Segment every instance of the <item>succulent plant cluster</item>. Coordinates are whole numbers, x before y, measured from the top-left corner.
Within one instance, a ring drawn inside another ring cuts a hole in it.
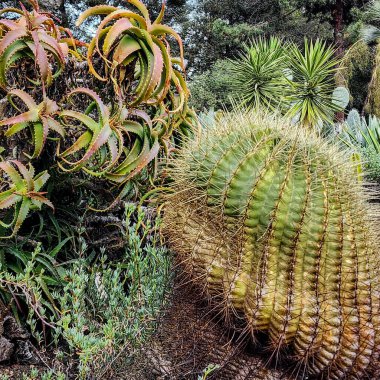
[[[185,271],[215,308],[232,327],[256,337],[260,331],[266,334],[266,347],[277,357],[293,359],[297,370],[305,376],[316,375],[331,379],[358,378],[365,375],[378,376],[380,349],[380,287],[377,224],[378,207],[370,202],[372,191],[361,184],[344,151],[302,128],[297,128],[276,117],[258,114],[235,115],[222,118],[182,149],[171,170],[174,181],[172,186],[174,193],[167,198],[163,230],[171,247],[178,253]]]
[[[49,169],[58,167],[61,172],[72,173],[81,172],[110,182],[114,186],[121,187],[121,194],[125,193],[125,186],[138,175],[154,176],[157,158],[162,152],[168,154],[172,149],[175,133],[189,134],[196,115],[186,106],[189,94],[185,80],[185,67],[181,39],[175,31],[162,23],[165,9],[164,4],[157,19],[152,22],[147,9],[140,0],[128,0],[133,9],[122,9],[106,5],[91,7],[78,18],[78,26],[91,16],[104,15],[91,42],[87,44],[75,39],[71,31],[58,25],[52,15],[41,10],[37,0],[28,0],[20,9],[8,8],[0,10],[0,89],[7,101],[0,112],[0,125],[2,154],[0,196],[2,200],[0,205],[2,225],[14,229],[9,236],[15,235],[31,209],[26,203],[38,208],[44,203],[51,205],[39,192],[50,175],[45,171],[35,177],[33,165]],[[178,45],[179,58],[172,57],[173,41]]]

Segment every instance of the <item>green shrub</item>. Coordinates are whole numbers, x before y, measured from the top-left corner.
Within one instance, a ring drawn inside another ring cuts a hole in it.
[[[127,203],[125,217],[125,254],[116,262],[107,261],[106,253],[94,264],[85,259],[78,260],[67,273],[67,284],[60,295],[55,295],[61,310],[61,316],[57,323],[58,327],[55,333],[57,338],[63,337],[69,346],[71,352],[78,355],[79,363],[79,377],[85,379],[88,374],[100,378],[107,370],[121,364],[117,360],[119,355],[124,363],[130,364],[134,353],[155,328],[155,321],[165,302],[167,289],[170,282],[170,260],[166,250],[161,247],[157,230],[159,221],[150,222],[140,209],[134,222],[135,206]],[[81,237],[81,251],[86,252],[86,243]]]
[[[190,81],[189,86],[191,93],[191,97],[190,104],[199,111],[214,109],[216,110],[230,107],[232,93],[231,88],[231,76],[232,64],[227,60],[219,60],[207,71],[201,74],[195,75]]]

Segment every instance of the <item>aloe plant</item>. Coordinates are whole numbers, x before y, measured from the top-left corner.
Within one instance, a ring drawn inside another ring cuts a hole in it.
[[[57,132],[61,137],[65,137],[65,132],[63,127],[55,118],[58,114],[59,108],[56,102],[46,97],[43,100],[40,104],[37,104],[31,96],[24,91],[15,89],[8,92],[8,98],[13,107],[17,110],[19,109],[13,100],[13,97],[18,97],[25,105],[29,110],[16,116],[9,118],[0,121],[0,126],[11,126],[5,133],[5,137],[10,137],[20,132],[29,126],[32,126],[32,140],[34,143],[34,152],[31,158],[35,158],[40,156],[45,145],[50,130]]]
[[[121,184],[126,182],[136,175],[157,157],[160,147],[158,140],[158,132],[153,130],[153,123],[147,114],[140,110],[131,110],[121,109],[111,115],[110,110],[96,93],[86,88],[79,88],[72,91],[68,96],[68,101],[75,95],[84,95],[92,99],[85,113],[72,110],[65,110],[60,113],[60,117],[69,132],[77,136],[75,141],[63,151],[59,148],[58,155],[61,161],[57,163],[63,171],[70,172],[77,171],[81,169],[94,176],[103,177],[114,182]],[[95,108],[99,117],[95,120],[90,114]],[[140,118],[140,122],[130,118]]]
[[[91,168],[91,162],[95,154],[99,153],[102,157],[99,165],[93,163],[97,168],[101,167],[106,163],[107,167],[112,166],[120,153],[120,148],[110,126],[110,114],[108,108],[94,91],[86,88],[79,88],[70,92],[67,98],[69,102],[72,96],[82,94],[90,98],[92,102],[90,104],[87,112],[83,113],[71,110],[63,110],[60,114],[60,118],[68,130],[79,130],[79,135],[76,139],[68,148],[63,151],[58,150],[58,155],[61,160],[60,167],[65,171],[75,171],[89,164]],[[92,108],[96,108],[98,115],[98,120],[95,120],[87,114]],[[77,123],[71,124],[68,120],[72,120]],[[102,147],[106,147],[107,151],[103,151]],[[95,173],[94,168],[91,173]],[[85,127],[83,132],[82,127]]]
[[[95,6],[84,12],[77,21],[78,26],[90,16],[102,14],[106,16],[99,26],[96,34],[89,46],[87,55],[90,72],[98,79],[102,81],[112,80],[117,88],[117,92],[121,91],[121,85],[125,86],[129,96],[134,95],[130,102],[130,106],[136,106],[142,102],[159,103],[165,98],[172,84],[177,87],[181,95],[186,91],[181,84],[178,78],[179,72],[173,68],[174,63],[170,53],[170,46],[165,36],[174,37],[178,43],[180,51],[180,57],[179,66],[184,70],[183,48],[181,38],[172,28],[161,24],[165,9],[164,4],[160,13],[155,21],[151,21],[146,7],[138,0],[127,0],[138,9],[139,13],[106,5]],[[101,75],[94,67],[93,58],[95,54],[99,55],[105,63],[105,75]],[[132,84],[137,80],[137,85]]]
[[[163,231],[171,248],[179,255],[185,271],[204,296],[232,327],[255,335],[263,331],[268,337],[267,349],[275,355],[281,351],[287,359],[295,359],[294,363],[305,376],[316,375],[331,379],[358,378],[375,372],[379,367],[380,344],[379,297],[380,288],[377,231],[375,217],[379,207],[369,201],[371,197],[358,180],[354,169],[347,159],[347,153],[321,139],[314,133],[301,128],[290,127],[287,121],[259,113],[229,115],[201,132],[196,139],[181,149],[170,170],[173,179],[172,194],[166,198]]]
[[[0,86],[6,91],[9,87],[7,73],[11,66],[23,57],[31,58],[35,63],[42,81],[47,86],[51,85],[54,78],[58,77],[62,73],[69,50],[67,43],[61,40],[61,35],[60,30],[53,20],[48,14],[40,12],[37,1],[29,1],[33,6],[33,11],[29,12],[24,6],[21,10],[11,8],[2,10],[1,15],[10,12],[19,14],[19,18],[15,20],[4,18],[0,18]],[[57,67],[55,72],[52,72],[52,67],[54,63]]]
[[[25,165],[18,161],[6,161],[0,162],[0,170],[7,175],[6,179],[3,175],[0,184],[2,190],[0,194],[0,210],[7,210],[13,208],[13,218],[9,221],[0,220],[0,225],[5,228],[13,228],[11,235],[5,237],[1,236],[0,238],[6,238],[14,236],[18,231],[31,210],[36,209],[40,209],[44,204],[54,209],[53,205],[45,196],[46,193],[40,191],[49,178],[49,174],[45,171],[35,175],[35,170],[31,164],[28,170]]]

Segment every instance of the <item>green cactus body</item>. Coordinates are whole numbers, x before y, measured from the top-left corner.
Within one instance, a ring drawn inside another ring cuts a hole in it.
[[[172,247],[182,258],[184,270],[203,291],[206,298],[225,315],[226,320],[234,326],[243,326],[254,336],[259,330],[268,334],[269,348],[276,352],[287,352],[309,374],[319,375],[333,379],[352,378],[375,372],[379,364],[380,340],[379,265],[376,228],[377,206],[370,202],[371,193],[360,184],[344,152],[313,134],[266,115],[247,114],[227,117],[201,133],[195,141],[190,141],[173,162],[172,174],[174,194],[168,197],[164,215],[163,231]]]

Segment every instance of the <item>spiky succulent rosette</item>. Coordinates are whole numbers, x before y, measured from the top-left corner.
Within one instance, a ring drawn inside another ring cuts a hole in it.
[[[332,379],[355,378],[375,372],[379,365],[380,339],[379,266],[376,222],[379,208],[371,201],[371,191],[360,183],[345,153],[312,133],[290,125],[285,121],[272,116],[251,113],[228,116],[200,133],[196,139],[183,146],[171,169],[174,193],[168,197],[164,215],[163,231],[171,247],[182,259],[185,271],[200,288],[205,296],[226,318],[235,327],[242,326],[254,336],[261,331],[268,335],[268,349],[293,359],[303,373]]]

